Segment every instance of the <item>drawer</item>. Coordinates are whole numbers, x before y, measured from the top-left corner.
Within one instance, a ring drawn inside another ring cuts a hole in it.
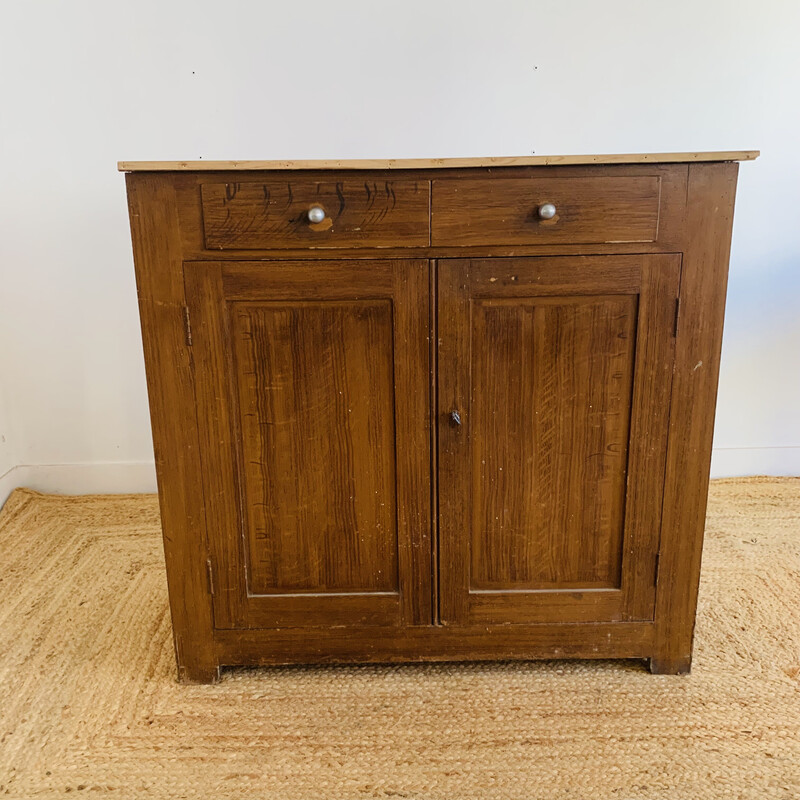
[[[201,185],[203,224],[206,248],[220,250],[299,248],[378,247],[428,246],[429,242],[430,181],[353,180],[349,181],[275,181],[207,183]]]
[[[594,176],[590,177],[556,177],[456,179],[434,180],[432,184],[432,245],[586,244],[657,241],[662,179],[658,176]],[[544,218],[549,211],[554,213],[552,217]]]

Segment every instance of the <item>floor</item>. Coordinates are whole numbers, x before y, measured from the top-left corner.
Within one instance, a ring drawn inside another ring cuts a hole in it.
[[[800,479],[753,479],[714,481],[711,489],[694,667],[687,677],[652,676],[640,662],[478,664],[400,667],[296,668],[227,671],[218,686],[183,686],[176,684],[156,500],[153,496],[60,497],[19,490],[9,498],[0,519],[0,797],[277,798],[284,800],[348,800],[357,798],[581,800],[692,799],[796,800],[800,797]]]

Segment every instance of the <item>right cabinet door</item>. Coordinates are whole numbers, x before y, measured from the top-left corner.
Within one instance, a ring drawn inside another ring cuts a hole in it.
[[[465,259],[438,261],[438,453],[440,618],[444,624],[460,625],[648,620],[653,618],[680,266],[680,255],[628,255],[622,256]]]

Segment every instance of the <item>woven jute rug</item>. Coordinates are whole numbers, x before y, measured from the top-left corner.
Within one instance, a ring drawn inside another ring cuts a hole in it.
[[[62,497],[15,491],[0,514],[0,797],[255,798],[290,800],[347,800],[354,798],[593,800],[736,798],[795,800],[800,797],[800,479],[756,479],[714,481],[711,490],[694,667],[689,677],[652,676],[641,662],[552,662],[383,667],[290,668],[228,671],[217,686],[184,686],[176,684],[156,498],[152,496]]]

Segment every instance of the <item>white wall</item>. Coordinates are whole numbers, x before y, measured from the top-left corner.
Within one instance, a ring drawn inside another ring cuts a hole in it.
[[[5,4],[0,39],[2,170],[0,174],[0,369],[7,419],[14,436],[18,477],[48,490],[137,489],[152,487],[152,455],[123,180],[114,168],[117,159],[451,156],[762,148],[761,160],[741,167],[715,451],[715,473],[800,472],[800,322],[800,228],[796,203],[800,164],[797,156],[800,4],[792,0],[647,3],[637,0],[518,2],[305,0],[298,3],[144,0],[123,4],[91,0]]]
[[[14,446],[11,430],[10,418],[6,410],[4,397],[0,391],[0,481],[2,481],[15,466],[17,462],[16,452]]]
[[[12,473],[18,462],[16,443],[16,434],[8,408],[8,399],[13,383],[9,361],[10,349],[8,345],[12,340],[11,330],[7,327],[8,318],[3,312],[5,289],[5,263],[0,259],[0,507],[10,490],[16,485],[15,477]],[[2,242],[4,229],[0,221],[0,242]]]

